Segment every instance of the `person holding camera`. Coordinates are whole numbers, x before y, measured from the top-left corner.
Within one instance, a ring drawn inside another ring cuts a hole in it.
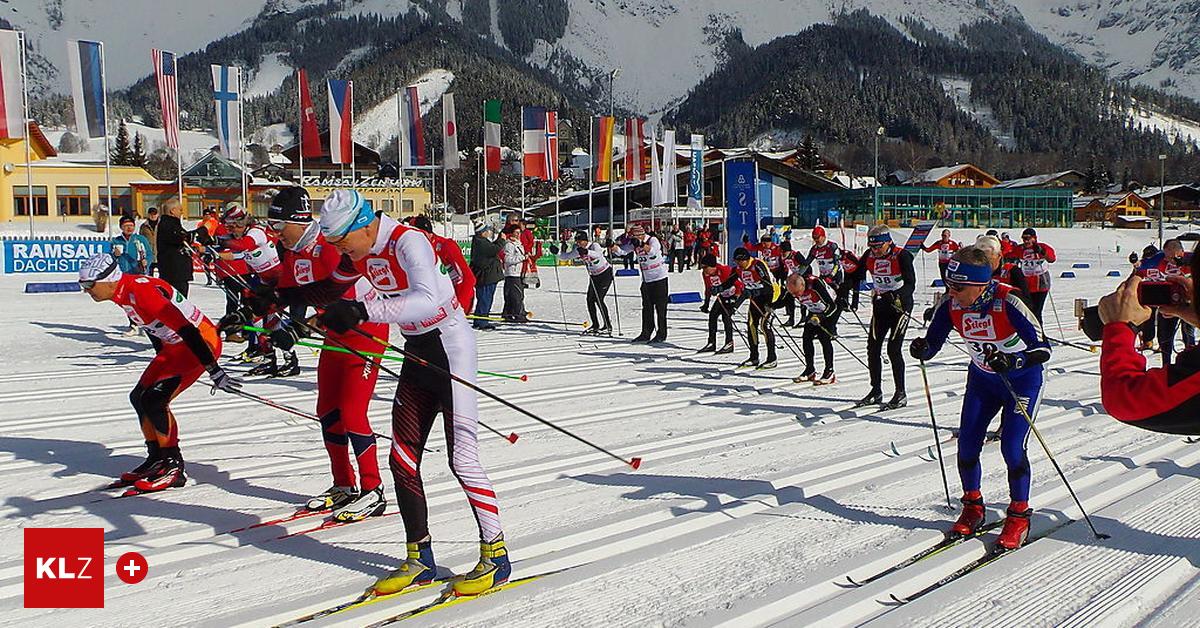
[[[1184,260],[1184,248],[1178,239],[1171,239],[1164,242],[1162,250],[1143,259],[1134,274],[1150,282],[1163,282],[1172,276],[1190,277],[1190,268]],[[1159,349],[1162,354],[1164,367],[1169,365],[1174,351],[1174,341],[1180,322],[1177,317],[1160,315],[1155,308],[1151,310],[1155,312],[1154,331],[1159,343]],[[1185,346],[1190,347],[1195,345],[1194,327],[1183,322],[1183,334]]]
[[[1200,352],[1193,348],[1180,353],[1173,364],[1147,370],[1147,360],[1136,348],[1138,326],[1151,319],[1152,313],[1146,302],[1159,302],[1158,311],[1160,315],[1178,318],[1193,325],[1200,325],[1200,301],[1196,297],[1192,278],[1181,275],[1167,276],[1167,295],[1147,295],[1141,278],[1133,274],[1115,292],[1102,298],[1094,310],[1085,313],[1084,327],[1090,338],[1099,335],[1101,340],[1100,373],[1101,401],[1107,413],[1119,421],[1150,431],[1183,435],[1200,435]],[[1191,271],[1195,274],[1197,257],[1193,257]],[[1102,329],[1093,328],[1092,320],[1102,325]],[[1178,301],[1174,305],[1163,302]]]
[[[635,224],[630,226],[615,244],[613,250],[625,255],[632,255],[636,254],[642,280],[641,288],[642,306],[642,331],[632,342],[645,342],[660,343],[665,342],[667,335],[667,307],[669,298],[668,283],[668,270],[665,260],[662,246],[658,238],[650,234],[640,225]]]
[[[1043,364],[1050,358],[1050,347],[1043,334],[1040,323],[1023,301],[1014,294],[1011,287],[994,279],[988,254],[978,247],[971,246],[958,250],[947,265],[946,282],[950,297],[937,308],[926,336],[912,340],[909,351],[913,358],[923,361],[933,358],[942,347],[952,328],[963,338],[971,357],[960,420],[957,464],[963,489],[963,511],[951,530],[953,536],[967,536],[977,531],[984,521],[985,511],[981,490],[980,456],[989,423],[1001,411],[1001,451],[1008,469],[1010,501],[1004,525],[996,544],[1006,549],[1016,549],[1026,540],[1029,528],[1030,466],[1026,448],[1029,424],[1035,418],[1043,387]]]

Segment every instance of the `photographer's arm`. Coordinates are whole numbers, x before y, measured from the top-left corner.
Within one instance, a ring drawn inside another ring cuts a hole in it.
[[[1194,435],[1200,434],[1200,364],[1194,359],[1181,359],[1169,368],[1146,369],[1146,358],[1135,349],[1136,332],[1125,322],[1116,321],[1105,325],[1101,353],[1101,400],[1106,412],[1118,420],[1150,431]]]

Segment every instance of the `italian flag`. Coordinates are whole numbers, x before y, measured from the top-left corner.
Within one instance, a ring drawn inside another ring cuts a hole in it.
[[[490,99],[484,102],[484,133],[485,155],[485,167],[488,172],[500,172],[501,166],[500,130],[501,118],[501,100]]]

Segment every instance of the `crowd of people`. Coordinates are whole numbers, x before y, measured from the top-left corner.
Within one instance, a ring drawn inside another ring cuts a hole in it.
[[[219,363],[225,345],[247,343],[235,360],[258,363],[245,376],[291,377],[300,372],[294,347],[306,338],[319,339],[316,412],[329,462],[330,486],[300,507],[344,523],[382,514],[388,503],[367,408],[382,370],[396,376],[388,462],[406,534],[407,555],[398,568],[374,583],[376,594],[393,593],[437,578],[420,463],[434,421],[444,422],[451,468],[471,506],[480,534],[480,562],[452,585],[462,595],[478,594],[507,581],[511,572],[495,493],[479,458],[475,331],[530,323],[524,293],[541,285],[537,267],[545,239],[534,237],[539,225],[513,214],[499,227],[479,223],[471,241],[470,262],[454,240],[437,235],[425,216],[400,221],[377,211],[356,191],[338,190],[315,207],[304,188],[291,187],[274,194],[265,221],[233,202],[219,213],[207,210],[193,229],[183,227],[181,204],[173,198],[138,227],[133,218],[122,218],[111,254],[99,254],[82,265],[78,282],[93,299],[120,305],[134,329],[146,330],[157,354],[129,396],[146,442],[147,458],[116,481],[136,493],[182,486],[187,477],[171,400],[207,372],[215,389],[243,395],[242,383]],[[698,266],[709,333],[700,353],[733,354],[736,331],[749,352],[738,368],[777,369],[778,345],[801,346],[803,369],[792,381],[820,386],[836,383],[835,344],[867,368],[870,387],[854,407],[900,408],[906,406],[905,355],[922,365],[940,352],[952,331],[962,337],[970,362],[957,438],[962,511],[949,533],[965,537],[979,530],[985,516],[979,456],[994,415],[1002,415],[998,436],[1008,470],[1010,499],[999,546],[1018,548],[1029,533],[1030,468],[1026,445],[1038,408],[1051,342],[1041,327],[1056,252],[1026,228],[1019,244],[990,231],[964,246],[943,229],[937,242],[911,250],[896,245],[886,224],[870,227],[862,255],[830,240],[824,227],[813,227],[806,251],[788,230],[746,234],[727,259],[721,229],[673,226],[654,231],[633,223],[618,236],[597,230],[557,233],[545,246],[557,260],[585,266],[589,335],[612,336],[614,318],[605,299],[614,288],[615,264],[632,259],[640,275],[641,328],[633,343],[665,343],[669,332],[670,274]],[[1169,365],[1176,330],[1199,316],[1171,306],[1144,312],[1130,307],[1127,294],[1100,314],[1131,325],[1105,332],[1105,347],[1144,331],[1150,320]],[[913,252],[936,253],[943,290],[925,312],[926,332],[904,345],[913,320],[916,275]],[[1138,262],[1136,280],[1189,281],[1192,265],[1176,240]],[[194,264],[226,295],[225,311],[215,322],[187,299]],[[866,360],[842,344],[838,323],[849,313],[866,334]],[[396,374],[378,357],[391,346],[395,324],[405,361]],[[1167,375],[1143,386],[1182,395]],[[1154,430],[1160,421],[1130,406],[1127,414]],[[884,401],[882,365],[890,363],[893,395]],[[1143,370],[1144,365],[1122,352],[1122,372]],[[497,287],[503,281],[501,315],[492,315]],[[859,292],[869,293],[869,313],[859,315]],[[1181,429],[1175,412],[1163,429]],[[797,344],[790,329],[802,330]]]

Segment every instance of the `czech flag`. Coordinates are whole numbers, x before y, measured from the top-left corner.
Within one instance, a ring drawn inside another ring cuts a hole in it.
[[[330,142],[330,158],[332,163],[339,164],[353,164],[353,142],[352,138],[353,120],[353,110],[352,81],[328,79]]]

